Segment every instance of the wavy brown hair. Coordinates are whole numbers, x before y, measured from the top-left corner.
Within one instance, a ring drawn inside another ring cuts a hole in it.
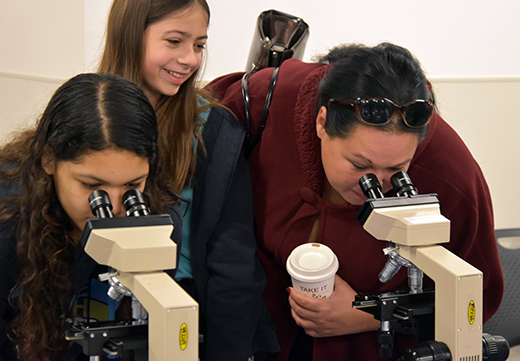
[[[9,331],[10,338],[15,342],[20,360],[54,360],[63,359],[67,344],[63,335],[72,295],[71,276],[73,247],[81,248],[69,235],[75,227],[61,205],[56,194],[52,176],[47,175],[41,164],[44,149],[50,149],[56,161],[77,161],[87,154],[108,149],[127,150],[149,160],[150,170],[145,189],[145,195],[149,198],[152,211],[162,211],[178,198],[162,187],[160,159],[157,148],[158,133],[155,112],[145,95],[136,85],[117,76],[109,74],[80,74],[67,82],[56,91],[34,129],[26,130],[0,149],[0,176],[4,182],[15,182],[20,188],[20,195],[4,200],[0,210],[0,220],[11,222],[16,237],[17,283],[10,296],[12,306],[18,311]]]
[[[98,70],[100,72],[117,74],[143,87],[142,63],[144,50],[143,39],[145,29],[150,25],[161,20],[173,12],[181,11],[196,5],[200,5],[206,13],[209,21],[210,15],[210,10],[206,0],[114,0],[108,18],[105,47]],[[172,96],[162,96],[156,107],[156,111],[159,127],[159,149],[165,166],[166,174],[170,176],[169,184],[171,188],[179,192],[188,181],[192,178],[195,171],[196,159],[194,155],[194,135],[198,140],[198,144],[203,147],[201,131],[196,122],[198,115],[207,108],[213,106],[218,106],[209,92],[195,87],[199,72],[198,69],[189,79],[182,84],[178,92]],[[198,95],[210,101],[210,105],[199,106]]]

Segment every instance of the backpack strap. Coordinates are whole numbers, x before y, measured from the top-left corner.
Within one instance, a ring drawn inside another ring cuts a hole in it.
[[[268,89],[260,123],[257,131],[253,138],[252,129],[252,118],[249,95],[248,92],[248,77],[255,71],[251,71],[245,74],[242,78],[242,91],[245,109],[246,122],[245,155],[246,159],[249,157],[254,148],[260,141],[262,133],[265,128],[271,102],[280,67],[276,67],[273,71]]]

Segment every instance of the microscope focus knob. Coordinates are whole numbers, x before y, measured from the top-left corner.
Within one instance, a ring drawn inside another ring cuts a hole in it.
[[[428,341],[420,344],[412,348],[407,350],[404,354],[398,361],[452,361],[451,353],[448,347],[445,343],[437,341]]]
[[[505,338],[501,336],[493,336],[484,332],[482,335],[483,351],[483,361],[503,361],[508,359],[510,351],[509,344]]]

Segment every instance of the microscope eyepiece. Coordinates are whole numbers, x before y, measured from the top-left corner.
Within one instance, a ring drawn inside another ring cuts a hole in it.
[[[378,198],[384,198],[381,185],[377,179],[376,175],[370,173],[360,177],[359,184],[364,194],[369,198],[375,199]]]
[[[413,184],[410,178],[406,172],[402,171],[394,174],[391,178],[391,182],[398,197],[408,197],[418,195],[417,188]]]
[[[100,190],[96,190],[89,195],[89,204],[93,214],[98,218],[113,218],[112,208],[113,208],[109,197],[107,192]]]
[[[145,216],[150,214],[150,210],[146,204],[143,194],[137,189],[133,189],[124,193],[123,198],[123,203],[126,209],[126,216]]]

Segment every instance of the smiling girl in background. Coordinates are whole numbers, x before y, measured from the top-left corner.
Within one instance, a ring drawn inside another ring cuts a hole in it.
[[[200,355],[202,360],[245,360],[258,351],[274,351],[278,348],[272,324],[262,297],[265,285],[265,275],[256,254],[256,243],[254,234],[252,194],[249,168],[242,155],[242,145],[245,134],[244,126],[225,109],[212,102],[210,95],[195,86],[205,50],[210,13],[206,0],[115,0],[109,14],[105,48],[98,71],[118,74],[140,86],[155,108],[159,126],[159,150],[164,162],[164,171],[169,180],[168,186],[179,193],[186,202],[180,263],[175,278],[194,298],[200,304],[200,328],[201,332]]]

